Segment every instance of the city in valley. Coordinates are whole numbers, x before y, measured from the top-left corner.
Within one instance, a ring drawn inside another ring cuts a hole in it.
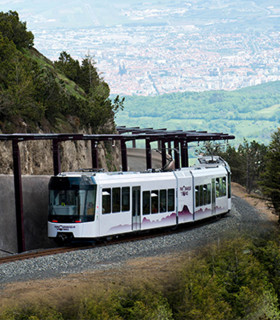
[[[51,38],[48,33],[36,32],[36,46],[48,57],[53,60],[57,60],[61,51],[65,50],[75,59],[85,58],[87,54],[92,55],[99,71],[110,86],[112,94],[133,95],[151,95],[183,91],[224,90],[230,90],[276,80],[280,80],[280,32],[243,34],[203,32],[194,26],[147,26],[129,27],[118,26],[118,27],[75,30],[54,30]]]
[[[117,3],[109,0],[79,1],[62,0],[58,3],[51,3],[48,9],[41,8],[42,3],[26,0],[21,14],[19,1],[12,1],[9,5],[13,5],[35,36],[35,47],[51,60],[58,60],[60,52],[65,51],[80,61],[88,55],[93,57],[99,72],[109,85],[112,94],[131,95],[154,95],[184,91],[231,90],[277,80],[280,80],[280,5],[279,0],[254,1],[242,0],[231,1],[227,0],[213,0],[209,1],[197,0],[183,1],[177,0],[173,2],[161,0],[147,2],[122,0]]]

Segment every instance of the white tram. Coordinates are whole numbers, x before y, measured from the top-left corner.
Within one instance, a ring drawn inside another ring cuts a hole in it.
[[[166,172],[153,170],[149,170],[142,172],[90,172],[85,170],[80,172],[62,173],[51,178],[49,185],[49,196],[48,236],[61,242],[73,239],[92,239],[138,231],[166,227],[191,222],[226,213],[231,209],[230,173],[230,169],[227,163],[219,157],[200,157],[195,166]]]

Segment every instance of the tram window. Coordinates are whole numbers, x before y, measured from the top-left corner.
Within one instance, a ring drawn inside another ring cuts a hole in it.
[[[93,221],[94,221],[95,215],[95,204],[96,190],[88,190],[87,192],[86,209],[86,215],[88,216],[88,220]]]
[[[228,177],[228,198],[231,198],[231,175],[229,172]]]
[[[102,190],[102,210],[103,214],[106,214],[111,213],[111,189],[107,188]]]
[[[220,187],[219,178],[216,178],[216,197],[220,197]]]
[[[159,198],[158,197],[158,190],[153,190],[151,193],[152,210],[152,213],[157,213],[159,212],[158,207]]]
[[[195,186],[195,199],[196,207],[200,206],[199,205],[199,197],[200,199],[199,194],[199,186]]]
[[[123,187],[122,190],[122,211],[129,211],[130,207],[130,188],[128,187]]]
[[[71,205],[76,205],[76,196],[77,192],[74,190],[59,190],[58,193],[55,198],[56,205],[62,205],[60,206]]]
[[[120,212],[120,188],[113,188],[112,191],[113,207],[113,212]]]
[[[223,195],[223,187],[222,178],[219,178],[219,189],[220,193],[219,191],[219,196],[222,197]]]
[[[50,214],[59,215],[68,215],[79,215],[80,211],[79,210],[80,201],[79,203],[79,194],[78,190],[50,190],[50,194],[51,212]]]
[[[143,194],[143,215],[147,215],[150,214],[150,191],[144,191]]]
[[[216,178],[216,197],[221,197],[226,196],[226,177],[219,177],[221,178]]]
[[[174,189],[168,189],[168,211],[174,211],[175,207],[174,204],[175,194]]]
[[[211,203],[211,184],[203,185],[195,186],[195,206],[197,207],[207,205]]]
[[[207,191],[206,204],[211,204],[211,184],[207,184],[206,188],[207,186]]]
[[[208,203],[207,204],[208,199],[207,190],[207,185],[203,185],[203,189],[202,187],[203,193],[203,205],[207,205]]]
[[[167,199],[166,194],[166,190],[160,190],[160,212],[166,212],[167,207],[166,204],[167,200],[166,202]]]
[[[204,204],[204,198],[203,200],[204,194],[203,189],[203,185],[200,185],[199,188],[199,206],[203,206]]]
[[[225,196],[226,196],[226,177],[223,177],[222,180],[222,191],[223,191],[222,195]]]
[[[79,190],[79,195],[78,199],[79,203],[79,213],[80,215],[84,215],[85,213],[85,206],[86,194],[86,190]]]

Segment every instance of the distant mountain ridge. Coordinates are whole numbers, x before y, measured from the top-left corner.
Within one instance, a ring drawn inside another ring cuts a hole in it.
[[[136,96],[130,96],[126,97],[125,107],[124,111],[118,114],[116,121],[118,125],[126,124],[130,126],[150,127],[159,128],[165,127],[169,129],[198,130],[206,130],[210,132],[222,132],[236,135],[236,144],[241,143],[244,137],[248,140],[255,140],[261,143],[268,144],[272,134],[280,125],[280,80],[251,87],[244,88],[234,91],[220,91],[190,92],[167,94],[152,97]]]
[[[242,31],[254,24],[254,29],[263,27],[268,24],[271,28],[279,22],[279,1],[275,0],[256,0],[252,1],[246,0],[237,0],[233,2],[228,0],[221,1],[217,0],[206,1],[202,0],[191,0],[187,1],[181,0],[168,1],[164,0],[153,0],[149,1],[127,0],[114,1],[110,0],[67,0],[43,2],[39,0],[32,0],[20,1],[16,0],[6,1],[0,1],[1,6],[1,10],[7,11],[11,9],[19,12],[22,19],[29,21],[29,25],[34,30],[38,28],[48,29],[51,28],[83,28],[101,26],[111,26],[119,24],[139,25],[144,24],[192,24],[204,27],[212,25],[217,25],[220,29],[231,27]],[[235,23],[237,18],[239,21],[238,25]],[[259,20],[260,24],[255,23]]]

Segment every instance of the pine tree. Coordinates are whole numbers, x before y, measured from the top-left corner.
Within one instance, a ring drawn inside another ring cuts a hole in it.
[[[263,194],[267,196],[270,201],[275,212],[279,217],[279,223],[280,221],[280,127],[272,136],[272,140],[269,147],[266,157],[266,167],[261,177],[262,178],[261,183]]]
[[[68,78],[74,81],[77,81],[78,78],[77,78],[80,71],[80,67],[79,62],[78,60],[74,60],[66,51],[64,51],[60,53],[59,60],[54,62],[54,66],[59,70],[65,74]]]
[[[0,34],[1,32],[4,37],[6,37],[11,41],[13,41],[17,48],[18,49],[26,48],[30,48],[33,47],[34,36],[31,31],[27,31],[26,23],[19,20],[19,16],[17,12],[15,11],[10,11],[7,13],[0,12]]]

